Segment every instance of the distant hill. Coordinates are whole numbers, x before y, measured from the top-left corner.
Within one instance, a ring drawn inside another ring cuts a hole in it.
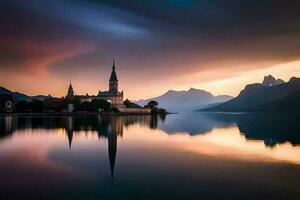
[[[273,111],[271,110],[291,111],[295,109],[299,106],[300,79],[300,78],[293,77],[286,83],[277,84],[272,86],[258,83],[254,84],[248,85],[240,93],[237,97],[229,101],[216,106],[211,108],[203,109],[206,111],[228,111],[232,112],[255,111]]]
[[[164,108],[168,111],[174,112],[187,111],[192,111],[198,109],[200,109],[212,104],[221,103],[229,100],[233,98],[233,97],[225,95],[215,96],[208,92],[203,90],[191,88],[187,91],[180,91],[170,90],[164,94],[160,96],[153,98],[144,100],[140,100],[136,102],[138,105],[142,106],[146,105],[149,101],[153,100],[158,102],[160,107]]]
[[[17,92],[13,92],[8,89],[4,88],[5,87],[0,87],[0,94],[9,94],[13,96],[17,101],[25,100],[26,101],[31,101],[32,99],[36,99],[43,100],[49,96],[40,95],[36,96],[28,96],[28,95]]]

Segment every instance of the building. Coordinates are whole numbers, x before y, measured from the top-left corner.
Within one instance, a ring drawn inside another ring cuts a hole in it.
[[[66,97],[66,99],[72,100],[73,99],[76,97],[79,97],[82,103],[87,101],[91,103],[92,99],[102,99],[106,100],[111,103],[112,106],[117,107],[124,107],[123,102],[123,97],[124,95],[122,90],[120,93],[118,86],[119,81],[118,80],[115,67],[115,62],[113,61],[112,71],[110,76],[109,83],[109,87],[108,91],[99,91],[97,95],[87,95],[89,94],[83,95],[75,95],[75,93],[71,83],[70,83]]]
[[[0,112],[5,112],[5,113],[9,112],[13,112],[13,96],[9,94],[0,94]]]
[[[102,99],[104,99],[108,101],[114,106],[123,105],[123,95],[124,97],[123,91],[119,92],[118,87],[118,80],[115,68],[115,63],[113,60],[113,63],[111,75],[109,81],[109,90],[107,91],[99,91],[97,98]]]

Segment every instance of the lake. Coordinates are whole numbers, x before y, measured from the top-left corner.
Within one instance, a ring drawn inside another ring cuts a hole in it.
[[[128,199],[300,199],[300,114],[254,113],[250,114],[236,113],[200,113],[199,112],[168,115],[164,117],[142,116],[114,116],[110,117],[90,116],[0,116],[0,199],[10,200],[19,199]]]

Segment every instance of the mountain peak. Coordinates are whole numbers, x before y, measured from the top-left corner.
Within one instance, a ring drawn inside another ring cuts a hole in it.
[[[179,92],[183,92],[183,91],[169,90],[163,95],[170,94],[171,94]]]
[[[294,77],[292,77],[289,81],[289,82],[293,82],[300,81],[300,78]]]
[[[282,79],[277,79],[273,76],[271,75],[267,75],[269,76],[265,76],[263,81],[262,84],[262,85],[270,87],[271,86],[279,85],[285,83]]]
[[[185,92],[192,93],[190,92],[194,93],[192,92],[201,93],[212,94],[209,92],[204,90],[191,87],[190,89]]]
[[[188,91],[198,91],[198,89],[193,88],[192,86]]]

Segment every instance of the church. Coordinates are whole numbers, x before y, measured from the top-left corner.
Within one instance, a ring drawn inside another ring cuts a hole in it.
[[[100,89],[97,95],[95,95],[91,96],[87,94],[85,95],[75,95],[75,93],[73,89],[71,82],[66,96],[66,99],[74,99],[75,97],[79,97],[82,102],[87,101],[92,101],[92,99],[102,99],[106,100],[111,103],[112,106],[117,107],[123,107],[123,97],[124,95],[122,90],[120,93],[118,86],[119,81],[118,80],[116,71],[115,67],[115,63],[113,60],[112,70],[109,81],[109,87],[108,91],[100,91]]]
[[[117,75],[115,69],[115,63],[113,60],[113,63],[111,75],[109,81],[109,90],[107,91],[99,91],[97,98],[102,99],[104,99],[108,101],[113,105],[118,105],[123,104],[123,91],[119,92],[118,89],[118,80]]]

